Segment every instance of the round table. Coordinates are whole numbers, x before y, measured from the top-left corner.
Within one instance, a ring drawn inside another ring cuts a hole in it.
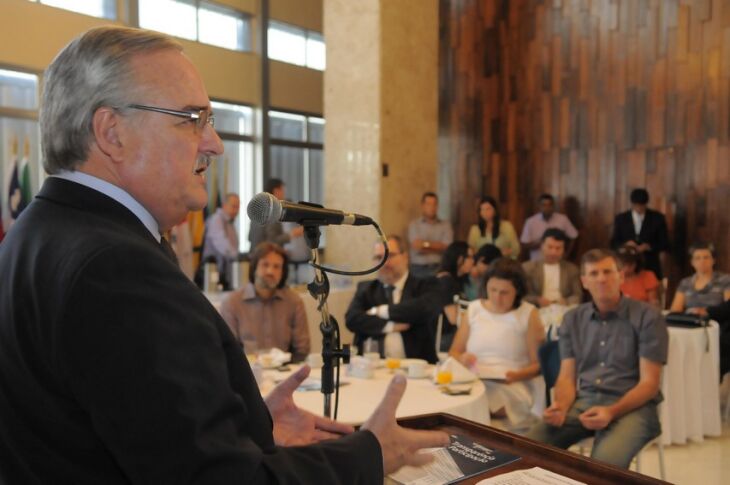
[[[661,439],[663,444],[684,444],[688,441],[701,442],[705,436],[719,437],[722,432],[719,392],[719,325],[714,321],[706,328],[694,328],[668,327],[669,339],[668,360],[664,370],[662,389],[664,400],[659,407],[660,420],[662,425],[662,434]]]
[[[484,386],[480,381],[473,382],[471,394],[454,396],[443,394],[430,379],[409,379],[405,393],[396,412],[396,417],[400,418],[432,413],[443,412],[484,424],[490,424],[489,406]],[[373,379],[365,379],[347,376],[343,365],[340,381],[349,383],[340,387],[338,421],[353,425],[359,425],[366,421],[380,402],[392,377],[388,369],[376,369]],[[295,403],[300,407],[318,415],[323,415],[323,394],[318,391],[298,391],[294,393]],[[267,395],[273,387],[273,381],[278,381],[286,377],[288,373],[273,371],[265,371],[266,382],[262,387],[262,394]],[[313,369],[310,378],[319,378],[321,372],[317,369]],[[334,395],[332,395],[332,405],[334,413]]]

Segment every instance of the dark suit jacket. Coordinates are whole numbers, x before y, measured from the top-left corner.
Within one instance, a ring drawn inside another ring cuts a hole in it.
[[[583,294],[580,278],[580,272],[577,266],[569,262],[560,261],[560,292],[562,297],[566,299],[569,305],[581,303]],[[522,264],[525,272],[528,291],[525,298],[529,303],[537,304],[538,298],[543,295],[544,273],[544,261],[528,261]]]
[[[129,210],[97,191],[59,178],[49,178],[32,204],[22,214],[0,247],[0,482],[12,484],[113,484],[356,483],[382,483],[382,459],[377,441],[370,432],[360,432],[339,441],[298,448],[279,448],[273,443],[271,419],[241,348],[220,316],[163,251],[155,239]]]
[[[440,312],[438,292],[439,286],[435,278],[422,279],[409,275],[405,283],[399,304],[389,304],[389,315],[391,321],[411,324],[411,329],[401,333],[403,339],[405,352],[408,358],[422,358],[432,363],[437,362],[435,343],[436,322]],[[346,325],[355,335],[354,344],[362,350],[362,343],[369,337],[378,340],[382,356],[384,336],[383,330],[388,320],[365,313],[372,307],[387,303],[387,297],[382,283],[378,279],[359,283],[354,297],[346,313]]]
[[[647,243],[652,247],[650,251],[643,253],[645,261],[645,267],[650,270],[654,271],[658,279],[662,279],[662,274],[659,256],[660,252],[669,251],[670,247],[667,226],[665,218],[663,214],[657,211],[651,209],[647,209],[640,233],[638,236],[635,232],[632,216],[630,210],[619,214],[615,217],[610,246],[615,250],[628,241],[634,241],[638,244]]]

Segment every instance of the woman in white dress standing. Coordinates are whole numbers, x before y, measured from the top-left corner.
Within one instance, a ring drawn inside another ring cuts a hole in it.
[[[525,276],[520,263],[506,258],[495,260],[484,275],[480,287],[482,294],[480,299],[474,301],[469,305],[467,322],[458,328],[449,353],[482,378],[486,386],[490,409],[493,416],[507,418],[509,428],[515,431],[529,428],[532,420],[533,393],[529,381],[540,373],[537,351],[544,338],[544,330],[536,307],[522,299],[526,293]]]

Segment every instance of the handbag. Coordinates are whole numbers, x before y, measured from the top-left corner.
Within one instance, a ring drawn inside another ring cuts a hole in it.
[[[709,317],[693,314],[677,312],[671,312],[666,315],[665,318],[667,325],[678,327],[691,328],[706,327],[709,323]]]

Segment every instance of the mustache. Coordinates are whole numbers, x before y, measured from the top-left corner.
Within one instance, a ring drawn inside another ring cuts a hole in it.
[[[197,157],[194,167],[193,172],[195,175],[199,175],[203,173],[207,170],[211,163],[211,156],[204,154],[202,154]]]

